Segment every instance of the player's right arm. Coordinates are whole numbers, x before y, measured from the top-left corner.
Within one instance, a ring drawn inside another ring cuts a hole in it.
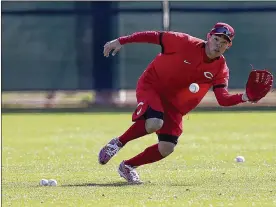
[[[185,44],[188,40],[189,36],[187,34],[183,33],[174,32],[152,31],[146,31],[142,32],[137,32],[130,35],[119,37],[119,38],[106,43],[104,47],[104,56],[108,57],[110,52],[113,50],[112,54],[113,56],[121,49],[123,45],[131,43],[148,43],[160,45],[162,49],[162,53],[172,53],[176,52],[182,48],[183,48],[183,44]]]

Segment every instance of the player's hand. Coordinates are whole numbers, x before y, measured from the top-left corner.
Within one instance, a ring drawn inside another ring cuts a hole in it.
[[[122,47],[122,46],[119,41],[120,40],[116,39],[114,40],[113,40],[109,42],[108,42],[104,45],[104,49],[103,53],[105,57],[109,57],[110,52],[113,51],[112,53],[113,57]]]
[[[246,92],[242,94],[242,100],[246,102],[250,100],[249,99],[246,93]]]

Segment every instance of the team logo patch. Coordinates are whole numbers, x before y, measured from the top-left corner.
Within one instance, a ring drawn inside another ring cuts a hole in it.
[[[147,110],[148,106],[148,104],[143,102],[139,102],[136,109],[133,114],[132,116],[132,120],[134,121],[139,119],[144,115]]]
[[[213,78],[213,74],[210,72],[204,72],[204,76],[209,79],[212,79]]]
[[[136,114],[138,117],[141,112],[143,108],[144,103],[142,102],[141,102],[137,105]]]

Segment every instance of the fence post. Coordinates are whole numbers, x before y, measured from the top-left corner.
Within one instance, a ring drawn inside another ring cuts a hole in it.
[[[92,28],[93,26],[93,68],[94,88],[96,92],[96,101],[98,96],[103,96],[104,101],[109,101],[106,99],[110,99],[112,95],[113,83],[113,78],[115,71],[114,63],[115,59],[111,57],[107,58],[103,56],[103,47],[106,42],[115,38],[116,38],[116,34],[114,34],[114,28],[113,22],[116,21],[116,16],[112,14],[112,9],[115,3],[116,2],[91,2],[91,6],[99,12],[93,12]]]

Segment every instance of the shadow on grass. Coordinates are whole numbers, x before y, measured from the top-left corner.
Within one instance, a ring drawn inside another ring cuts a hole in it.
[[[171,183],[166,186],[177,187],[186,187],[186,191],[189,191],[189,188],[195,186],[194,184],[186,183]]]
[[[127,186],[140,185],[138,184],[133,184],[125,182],[114,182],[112,183],[88,183],[76,184],[62,185],[62,187],[116,187]]]
[[[120,182],[104,183],[89,183],[73,184],[63,185],[60,187],[121,187],[125,186],[142,185],[162,185],[160,182],[159,184],[150,182],[151,181],[135,184],[129,183],[121,181]],[[162,184],[165,186],[180,187],[184,187],[188,188],[185,190],[189,191],[189,187],[195,186],[193,185],[195,184],[187,183],[166,183]]]

